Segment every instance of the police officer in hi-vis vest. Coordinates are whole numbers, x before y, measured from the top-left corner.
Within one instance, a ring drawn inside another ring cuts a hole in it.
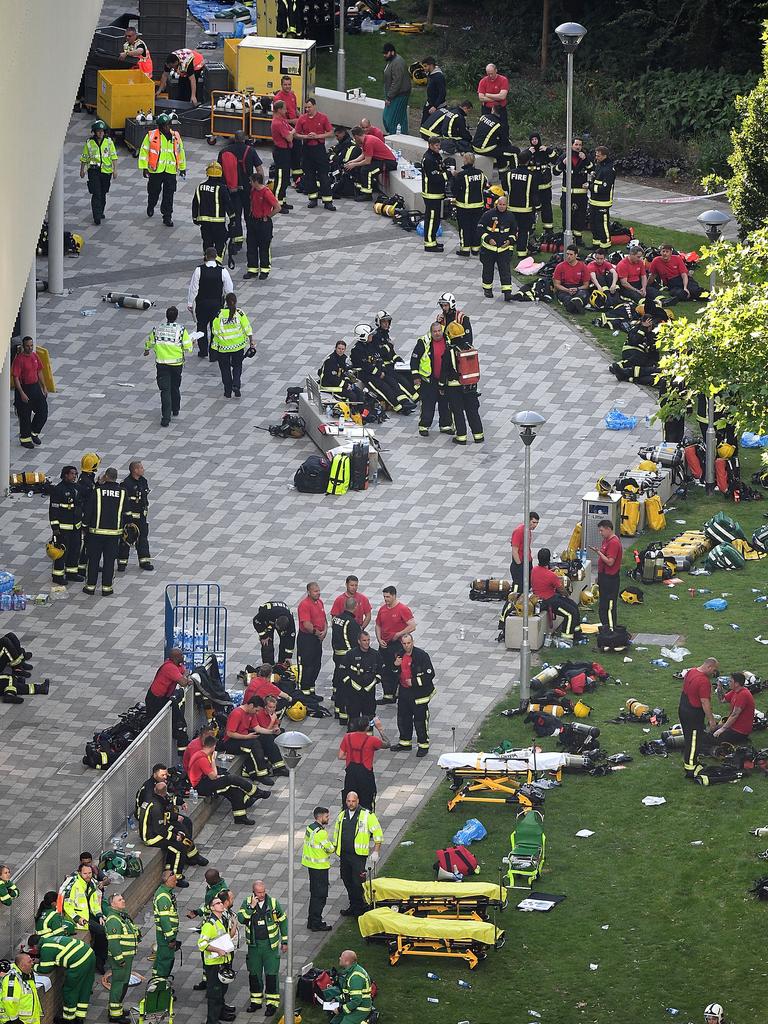
[[[161,210],[164,226],[173,227],[173,199],[176,188],[177,175],[186,178],[186,160],[183,142],[179,133],[172,128],[170,114],[160,114],[157,119],[157,128],[148,132],[141,146],[137,165],[147,180],[147,216],[152,217],[162,191]]]

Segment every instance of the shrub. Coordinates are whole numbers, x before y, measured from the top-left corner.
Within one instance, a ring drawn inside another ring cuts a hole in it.
[[[768,119],[765,114],[768,107],[768,21],[763,30],[764,56],[764,73],[749,95],[739,97],[736,104],[740,117],[740,124],[732,131],[733,150],[729,162],[734,173],[728,187],[728,194],[743,237],[750,232],[762,227],[768,222]]]

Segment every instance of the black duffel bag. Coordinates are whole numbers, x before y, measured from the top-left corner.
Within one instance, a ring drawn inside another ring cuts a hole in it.
[[[310,455],[295,472],[294,485],[298,491],[305,493],[326,493],[330,475],[330,462],[325,458],[318,455]]]
[[[622,625],[618,625],[612,630],[601,628],[597,635],[597,646],[600,651],[619,652],[626,650],[631,644],[631,638],[628,629]]]

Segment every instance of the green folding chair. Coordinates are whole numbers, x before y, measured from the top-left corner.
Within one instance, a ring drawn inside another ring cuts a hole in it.
[[[518,818],[516,826],[510,837],[511,848],[508,858],[508,869],[507,874],[508,884],[512,887],[530,886],[541,874],[545,860],[546,838],[543,828],[543,818],[540,813],[531,810]],[[518,882],[519,877],[522,881]]]

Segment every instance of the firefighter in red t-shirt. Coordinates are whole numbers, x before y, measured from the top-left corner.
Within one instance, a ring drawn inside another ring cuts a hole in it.
[[[719,664],[716,658],[709,657],[697,668],[692,668],[686,673],[680,699],[678,712],[685,740],[684,753],[684,770],[687,778],[693,779],[701,772],[702,766],[697,762],[706,723],[713,733],[717,727],[712,711],[711,690],[712,679],[719,673]]]
[[[379,608],[375,623],[375,629],[381,660],[381,672],[383,693],[382,704],[395,703],[399,682],[399,669],[395,665],[395,660],[403,653],[402,638],[413,633],[416,627],[415,619],[410,608],[397,600],[397,590],[393,585],[383,589],[384,604]]]
[[[663,243],[660,247],[660,255],[655,257],[650,263],[648,269],[651,282],[657,279],[661,285],[667,288],[674,301],[688,301],[702,299],[702,289],[696,280],[689,275],[687,265],[681,254],[674,254],[671,243]]]
[[[730,678],[728,691],[724,689],[718,681],[717,694],[721,702],[730,704],[730,712],[727,720],[715,730],[714,736],[721,741],[737,746],[747,744],[754,725],[755,702],[752,693],[746,686],[746,678],[743,672],[732,672]]]
[[[531,576],[531,589],[539,600],[542,608],[552,611],[555,616],[559,615],[564,618],[563,639],[568,640],[580,639],[581,631],[579,607],[568,595],[562,578],[550,568],[551,553],[548,548],[540,548],[537,557],[538,564],[533,570]]]
[[[553,275],[553,285],[556,296],[569,312],[578,314],[583,312],[587,304],[590,279],[590,273],[586,265],[579,258],[578,245],[569,245],[566,250],[564,260],[556,266]]]

